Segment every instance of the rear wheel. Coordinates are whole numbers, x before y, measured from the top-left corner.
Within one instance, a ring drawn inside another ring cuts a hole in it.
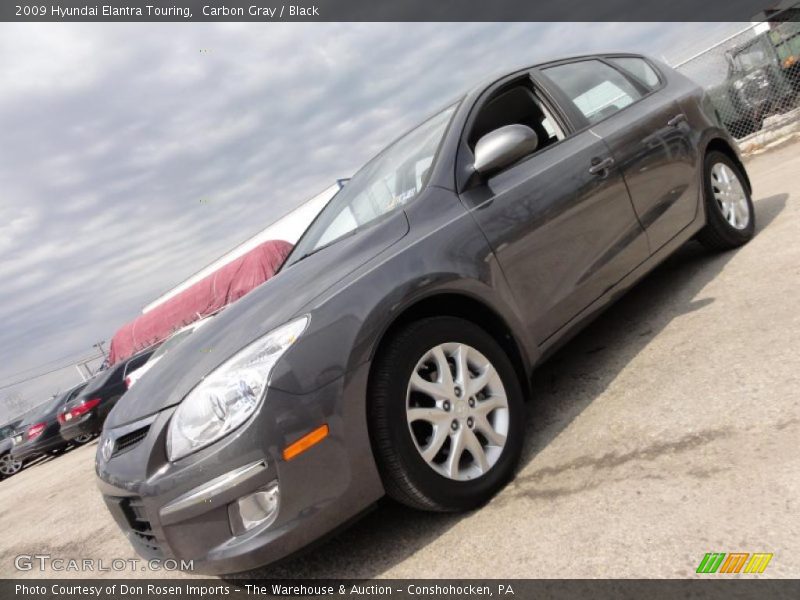
[[[744,175],[739,166],[726,155],[715,150],[706,156],[704,168],[704,202],[706,214],[706,224],[696,237],[704,245],[713,250],[726,250],[741,246],[753,238],[755,227],[755,216],[751,197],[746,185]]]
[[[21,461],[17,460],[14,460],[10,453],[0,456],[0,476],[4,477],[9,477],[15,474],[21,470],[23,465]]]
[[[521,388],[511,361],[500,346],[489,334],[470,322],[452,317],[435,317],[412,323],[394,336],[377,356],[370,387],[370,420],[373,445],[387,493],[404,504],[425,510],[454,511],[475,508],[489,500],[512,475],[520,454],[524,432],[525,412]]]
[[[83,434],[74,438],[73,441],[77,444],[81,445],[86,443],[92,440],[94,435],[90,434]]]

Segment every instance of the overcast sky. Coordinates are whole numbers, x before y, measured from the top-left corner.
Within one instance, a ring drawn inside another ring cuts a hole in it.
[[[116,329],[158,295],[338,178],[346,177],[388,141],[489,73],[552,56],[601,50],[643,51],[675,62],[740,28],[742,24],[118,24],[2,24],[0,33],[0,387],[92,352],[93,342],[110,339]],[[3,399],[16,394],[32,405],[79,381],[76,369],[70,368],[0,391],[0,420],[6,417]]]

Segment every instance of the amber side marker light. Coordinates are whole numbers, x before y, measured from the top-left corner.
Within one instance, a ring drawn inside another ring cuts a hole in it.
[[[317,444],[329,435],[329,426],[325,424],[312,431],[291,444],[284,449],[282,455],[284,460],[289,461]]]

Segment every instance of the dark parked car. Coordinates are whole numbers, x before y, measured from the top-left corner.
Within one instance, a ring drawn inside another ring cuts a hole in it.
[[[69,443],[60,436],[57,416],[62,407],[73,398],[79,395],[86,385],[82,383],[55,397],[29,413],[19,426],[14,437],[14,445],[11,452],[13,459],[22,463],[48,453],[56,453],[66,449]],[[73,441],[77,444],[85,443],[89,438],[80,438]]]
[[[13,435],[20,424],[22,420],[15,420],[0,427],[0,479],[7,478],[17,473],[23,466],[22,462],[13,458],[11,454],[11,450],[13,446]]]
[[[733,143],[700,87],[663,64],[634,55],[618,54],[575,58],[519,70],[474,89],[391,144],[353,177],[319,214],[276,276],[243,298],[167,354],[111,411],[98,448],[96,468],[105,502],[136,549],[144,555],[193,559],[195,570],[235,573],[287,556],[359,515],[386,493],[409,506],[436,511],[468,510],[487,502],[512,476],[522,448],[532,369],[609,304],[687,241],[695,237],[715,251],[737,247],[752,238],[755,223],[749,181]]]
[[[152,347],[147,350],[117,363],[96,375],[89,383],[80,395],[74,397],[62,407],[58,415],[61,436],[65,441],[90,439],[100,433],[106,418],[112,408],[127,389],[125,382],[127,374],[143,366],[157,348]]]

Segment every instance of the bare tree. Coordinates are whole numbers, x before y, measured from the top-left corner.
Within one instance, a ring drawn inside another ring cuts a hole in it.
[[[0,423],[6,422],[22,414],[28,407],[26,402],[18,391],[12,391],[4,396],[0,401]]]

